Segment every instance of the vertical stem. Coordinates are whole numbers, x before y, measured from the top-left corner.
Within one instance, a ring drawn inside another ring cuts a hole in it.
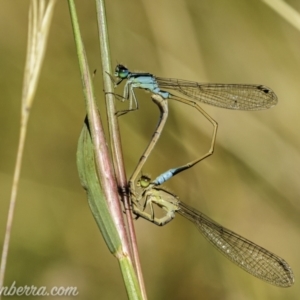
[[[130,250],[124,223],[118,192],[118,188],[114,174],[111,160],[106,142],[102,124],[96,103],[94,93],[93,86],[88,66],[86,54],[81,36],[74,0],[69,0],[69,5],[77,52],[80,70],[82,78],[83,90],[85,98],[89,129],[93,147],[94,157],[97,176],[102,189],[101,193],[105,197],[100,197],[105,200],[115,227],[117,229],[121,243],[119,248],[117,238],[113,252],[119,262],[127,291],[128,295],[130,299],[142,299],[141,288],[136,279],[136,275],[133,268],[132,262],[129,256]],[[102,211],[94,210],[94,213],[102,213]]]
[[[110,142],[114,167],[119,188],[122,192],[122,198],[125,208],[128,229],[133,259],[137,273],[137,275],[142,292],[143,299],[147,299],[145,286],[139,257],[136,237],[134,228],[130,202],[128,195],[127,182],[124,165],[122,151],[119,127],[116,115],[113,92],[114,91],[112,82],[106,72],[110,73],[111,71],[109,43],[104,0],[96,0],[97,10],[98,24],[100,47],[102,64],[104,87],[106,94],[106,104],[110,138]]]
[[[56,1],[57,0],[50,0],[47,5],[45,0],[42,1],[32,0],[29,9],[28,28],[27,51],[26,61],[22,91],[22,100],[20,133],[16,163],[14,173],[8,216],[1,260],[0,273],[0,292],[3,285],[5,272],[10,240],[12,225],[18,190],[24,149],[26,137],[28,121],[36,90],[45,53],[49,31]]]
[[[21,127],[16,162],[13,179],[11,194],[9,209],[5,234],[2,253],[0,271],[0,291],[3,286],[4,279],[9,247],[11,232],[14,214],[19,183],[22,164],[22,160],[24,147],[26,138],[27,129],[27,125],[29,116],[22,118],[22,123]],[[1,293],[0,298],[1,300]]]

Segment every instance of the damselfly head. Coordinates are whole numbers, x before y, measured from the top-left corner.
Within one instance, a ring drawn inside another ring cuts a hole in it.
[[[143,188],[147,188],[150,185],[151,179],[150,177],[146,175],[142,175],[138,181],[137,185]]]
[[[130,72],[129,71],[126,67],[120,64],[118,64],[115,69],[115,71],[114,75],[117,77],[122,79],[126,79],[128,76]]]

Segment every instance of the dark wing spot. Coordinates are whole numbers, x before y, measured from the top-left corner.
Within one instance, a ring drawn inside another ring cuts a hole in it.
[[[262,91],[266,94],[270,93],[270,89],[269,89],[264,86],[259,86],[258,89],[260,89]]]

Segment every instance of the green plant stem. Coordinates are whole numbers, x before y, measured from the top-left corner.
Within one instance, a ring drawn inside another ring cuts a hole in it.
[[[106,104],[108,121],[110,138],[110,142],[113,160],[114,168],[117,180],[118,186],[121,187],[122,195],[122,199],[125,209],[129,236],[132,253],[132,258],[134,262],[138,278],[144,299],[147,299],[145,286],[140,262],[136,237],[130,203],[127,191],[127,182],[123,159],[121,141],[118,120],[116,116],[116,112],[113,91],[114,91],[112,82],[107,74],[111,72],[109,41],[108,34],[104,0],[96,0],[97,13],[99,36],[101,57],[102,61],[102,69],[103,73],[104,89],[106,92]]]
[[[94,95],[92,83],[84,47],[81,37],[79,27],[74,1],[69,0],[69,6],[78,57],[82,80],[84,96],[85,96],[87,115],[90,134],[94,152],[96,171],[100,186],[103,192],[103,196],[93,198],[92,201],[106,201],[111,217],[104,211],[105,215],[102,216],[103,211],[92,203],[92,207],[97,208],[92,211],[96,220],[101,217],[101,221],[97,223],[99,227],[108,222],[112,221],[118,233],[118,238],[112,236],[106,241],[115,257],[118,259],[121,269],[129,299],[142,299],[140,289],[138,285],[130,257],[129,247],[121,208],[118,194],[118,190],[105,138],[104,133]],[[101,228],[101,232],[110,232]],[[113,244],[109,244],[112,240]],[[119,248],[119,240],[121,243]],[[85,182],[84,187],[87,187]],[[95,213],[100,215],[95,216]]]

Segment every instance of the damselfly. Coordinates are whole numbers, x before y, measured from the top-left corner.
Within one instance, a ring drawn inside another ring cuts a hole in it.
[[[188,169],[209,156],[214,152],[214,148],[218,125],[216,121],[199,106],[197,102],[213,105],[218,107],[236,110],[258,110],[267,109],[277,104],[277,98],[274,92],[269,88],[263,85],[243,84],[207,84],[184,80],[157,77],[149,73],[130,72],[125,66],[118,64],[115,69],[115,75],[119,80],[114,83],[116,87],[124,80],[126,80],[122,101],[129,100],[129,109],[122,113],[138,109],[138,102],[134,90],[136,88],[144,89],[149,91],[156,95],[153,99],[160,108],[161,113],[160,122],[154,135],[148,147],[145,152],[149,155],[156,143],[168,116],[167,99],[172,99],[196,108],[213,126],[213,133],[210,147],[207,153],[200,157],[186,164],[176,168],[171,169],[163,174],[165,176],[159,176],[155,181],[157,185],[161,184],[176,174]],[[135,180],[148,156],[144,155],[138,165],[129,182],[129,186]],[[188,98],[180,97],[166,90],[171,90],[179,93]]]
[[[243,84],[207,84],[184,80],[157,77],[149,73],[135,73],[131,72],[124,66],[120,64],[116,66],[114,75],[120,79],[114,84],[119,85],[123,80],[127,80],[124,89],[123,98],[130,101],[130,105],[129,109],[132,109],[132,102],[133,100],[136,106],[134,109],[138,109],[138,103],[134,92],[134,88],[138,88],[148,90],[155,94],[158,94],[165,99],[174,98],[179,101],[190,101],[174,95],[164,89],[176,91],[192,99],[208,104],[223,108],[238,110],[256,110],[267,109],[277,104],[277,98],[274,92],[269,88],[263,85]]]
[[[171,221],[175,216],[175,211],[195,224],[202,234],[223,254],[230,260],[237,265],[254,276],[280,287],[290,287],[294,282],[294,278],[292,270],[285,260],[228,229],[219,224],[204,214],[189,206],[180,201],[178,197],[161,187],[151,186],[151,179],[146,176],[141,176],[134,186],[135,201],[133,204],[133,210],[135,214],[160,226],[164,225]],[[157,217],[154,206],[156,205],[166,213],[161,217]]]

